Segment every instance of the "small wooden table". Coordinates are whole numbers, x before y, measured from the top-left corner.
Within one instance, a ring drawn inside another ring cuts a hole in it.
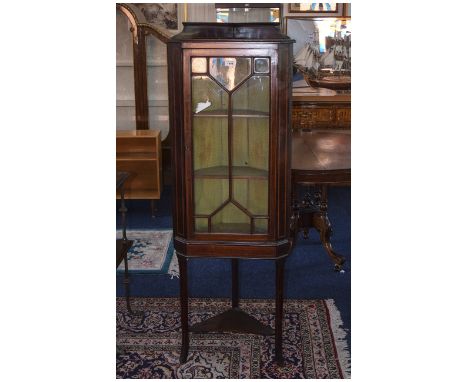
[[[132,174],[126,180],[126,199],[150,200],[152,217],[155,217],[155,200],[160,199],[162,188],[162,166],[161,135],[159,130],[120,130],[116,132],[116,165],[117,171]]]
[[[130,304],[129,295],[130,297],[129,286],[128,261],[127,253],[133,244],[133,240],[128,240],[126,234],[126,215],[127,209],[125,205],[125,183],[130,175],[128,172],[116,171],[116,187],[117,191],[120,191],[120,196],[121,204],[119,210],[121,214],[122,228],[122,239],[117,239],[116,244],[116,267],[120,267],[119,266],[123,260],[124,261],[125,267],[125,287],[127,307],[128,311],[132,314],[133,313]]]
[[[328,207],[328,185],[351,185],[351,136],[350,131],[309,131],[297,130],[292,132],[292,195],[293,205],[298,219],[296,227],[303,231],[304,237],[308,237],[309,228],[316,228],[320,234],[320,239],[328,254],[335,264],[335,270],[340,271],[346,259],[334,251],[330,242],[331,226],[327,213]],[[307,192],[301,202],[299,202],[297,193],[299,185],[316,186],[317,190],[313,193]]]

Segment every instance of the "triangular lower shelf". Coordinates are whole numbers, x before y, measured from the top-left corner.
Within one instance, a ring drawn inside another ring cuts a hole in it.
[[[189,331],[194,332],[224,332],[245,333],[265,335],[273,335],[274,331],[270,326],[262,324],[261,322],[244,312],[238,308],[234,308],[196,324],[190,327]]]

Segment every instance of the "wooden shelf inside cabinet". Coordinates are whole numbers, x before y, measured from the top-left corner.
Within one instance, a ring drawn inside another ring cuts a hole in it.
[[[157,158],[157,154],[156,152],[150,153],[152,152],[144,152],[140,153],[136,152],[134,153],[117,153],[116,158],[117,161],[153,161],[159,159]]]
[[[256,168],[244,166],[232,166],[232,179],[253,179],[268,180],[268,171]],[[195,179],[203,178],[224,179],[229,179],[229,166],[215,166],[196,170],[194,172]]]
[[[222,223],[215,225],[215,228],[213,229],[213,233],[218,233],[216,232],[225,233],[250,233],[251,227],[252,226],[248,223]]]
[[[246,234],[252,234],[263,235],[267,233],[267,229],[266,225],[264,228],[258,226],[255,228],[249,223],[219,223],[212,225],[212,234],[220,233],[235,234],[243,233]],[[262,220],[260,218],[255,220]]]
[[[135,100],[133,99],[127,99],[125,100],[121,99],[116,101],[116,106],[119,107],[135,107]]]
[[[159,199],[161,192],[161,175],[162,171],[161,154],[161,136],[159,130],[132,130],[128,131],[117,131],[116,142],[116,166],[118,171],[124,171],[131,174],[129,179],[126,183],[125,195],[127,199]]]
[[[232,117],[259,118],[269,118],[269,113],[265,112],[250,110],[234,110],[232,113]],[[228,115],[226,110],[213,110],[209,111],[204,111],[197,113],[192,114],[195,117],[227,117]]]

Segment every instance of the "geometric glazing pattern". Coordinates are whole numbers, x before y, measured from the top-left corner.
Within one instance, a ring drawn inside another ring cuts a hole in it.
[[[202,76],[194,74],[192,78],[192,91],[193,161],[194,175],[193,204],[195,232],[256,234],[268,232],[268,207],[270,96],[269,60],[256,61],[256,71],[263,75],[252,74],[252,59],[248,57],[212,57],[207,59],[209,72]],[[200,58],[197,68],[202,66]],[[204,105],[198,105],[205,98]]]

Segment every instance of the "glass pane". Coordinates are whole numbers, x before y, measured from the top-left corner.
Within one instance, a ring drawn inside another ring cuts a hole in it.
[[[116,11],[116,37],[117,41],[116,46],[116,57],[117,65],[126,65],[133,66],[133,37],[131,31],[131,25],[127,18],[124,14],[119,11]]]
[[[204,114],[227,115],[228,101],[229,103],[228,93],[209,77],[205,76],[194,76],[192,79],[192,111],[196,114]]]
[[[227,116],[228,100],[228,94],[217,84],[207,76],[193,76],[192,84],[193,127],[192,131],[193,147],[193,164],[195,180],[194,185],[194,209],[195,215],[209,215],[222,206],[229,196],[228,163],[228,120]],[[195,218],[195,232],[208,232],[208,218]]]
[[[270,78],[267,76],[253,76],[232,94],[233,101],[233,112],[234,116],[239,115],[250,115],[252,114],[257,117],[266,116],[270,113]]]
[[[232,156],[233,166],[246,167],[265,171],[264,177],[268,177],[269,161],[269,119],[267,115],[266,117],[233,117],[232,148]],[[262,174],[256,174],[260,176]]]
[[[254,232],[257,233],[267,233],[268,229],[268,219],[255,219],[254,222]]]
[[[195,231],[198,232],[208,232],[208,219],[206,218],[195,218]]]
[[[197,117],[193,119],[193,163],[195,180],[194,185],[194,210],[196,215],[207,215],[212,213],[218,208],[228,199],[229,195],[228,162],[228,123],[226,117],[222,118]],[[198,231],[197,226],[194,230]]]
[[[269,59],[267,58],[255,58],[254,63],[254,69],[255,73],[269,73]]]
[[[224,166],[227,174],[228,158],[228,121],[227,117],[200,117],[193,117],[193,131],[192,135],[193,143],[193,165],[196,177],[205,175],[196,171],[214,167]]]
[[[168,82],[167,65],[163,64],[167,62],[166,51],[166,44],[151,34],[145,35],[146,45],[146,59],[147,81],[148,110],[149,114],[148,124],[150,129],[157,129],[161,131],[161,141],[165,140],[169,132],[169,117],[167,104],[168,94]]]
[[[250,233],[250,217],[233,204],[229,202],[223,209],[213,216],[212,221],[212,232],[237,233]]]
[[[229,193],[229,184],[228,179],[195,178],[194,185],[194,203],[195,201],[194,209],[195,215],[210,215],[224,203],[228,199]]]
[[[266,75],[252,75],[252,58],[240,58],[211,58],[207,61],[203,58],[197,62],[192,59],[192,70],[204,71],[203,62],[208,62],[208,70],[213,79],[207,75],[192,76],[192,122],[194,189],[194,232],[229,233],[247,234],[254,233],[266,233],[268,229],[268,213],[270,102],[270,77]],[[256,58],[254,62],[257,72],[268,73],[270,69],[270,62],[268,58]],[[232,114],[228,116],[230,98],[232,103]],[[229,94],[225,89],[232,90]]]
[[[134,83],[133,50],[133,37],[130,31],[131,25],[126,16],[117,10],[116,13],[116,30],[117,32],[116,39],[116,105],[117,109],[116,114],[117,130],[134,130],[136,127],[136,123]]]
[[[192,58],[192,73],[206,73],[207,71],[207,62],[206,58],[202,57],[198,57],[196,58]]]
[[[268,213],[268,179],[247,178],[245,179],[233,179],[233,193],[234,199],[252,215],[261,215],[266,216]]]
[[[270,79],[266,76],[253,76],[236,90],[232,96],[233,109],[232,130],[232,163],[234,167],[233,192],[233,199],[246,209],[250,215],[268,216],[268,194],[269,158],[269,132],[270,120],[269,116],[270,104]],[[260,222],[252,228],[255,233],[265,233],[268,228],[268,220]]]
[[[237,85],[250,76],[251,72],[251,59],[247,58],[215,57],[217,58],[210,58],[209,71],[211,75],[223,86],[227,89],[230,90],[234,89]]]

